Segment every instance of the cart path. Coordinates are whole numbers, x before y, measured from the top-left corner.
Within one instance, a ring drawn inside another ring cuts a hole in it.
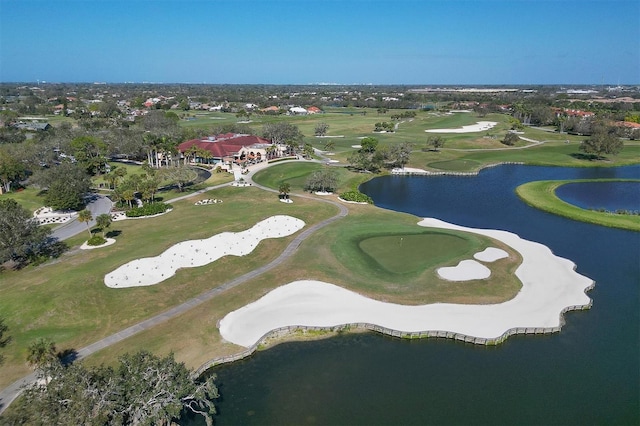
[[[295,253],[302,242],[320,229],[348,215],[348,209],[342,204],[338,202],[310,196],[303,194],[293,194],[294,197],[307,198],[335,205],[339,211],[336,215],[309,227],[298,234],[277,258],[265,265],[227,282],[200,295],[186,301],[170,309],[104,338],[77,351],[75,360],[80,360],[94,353],[124,340],[140,332],[147,330],[178,316],[212,299],[218,295],[250,280],[280,265]],[[35,382],[37,378],[36,373],[31,373],[0,391],[0,415],[22,391],[24,387]],[[252,172],[244,178],[254,186],[269,192],[278,193],[278,191],[256,184],[251,180]],[[206,191],[202,190],[181,198],[187,198]],[[229,184],[223,184],[215,187],[225,186]],[[206,190],[216,188],[212,187]]]

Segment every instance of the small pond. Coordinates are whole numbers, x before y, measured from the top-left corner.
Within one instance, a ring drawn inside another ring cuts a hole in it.
[[[566,202],[584,209],[613,211],[624,210],[635,212],[640,212],[640,182],[624,181],[606,181],[600,182],[589,181],[585,182],[574,182],[565,184],[558,187],[555,192],[558,197]]]

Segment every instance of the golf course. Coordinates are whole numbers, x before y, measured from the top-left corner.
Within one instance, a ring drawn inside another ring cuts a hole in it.
[[[513,299],[523,287],[515,272],[523,260],[520,252],[495,238],[465,231],[417,226],[422,218],[369,205],[339,203],[337,193],[354,189],[375,175],[350,171],[347,160],[363,137],[375,137],[383,147],[408,142],[413,147],[407,166],[429,172],[476,172],[485,167],[507,162],[554,166],[595,167],[636,164],[640,156],[640,142],[625,141],[622,153],[600,161],[587,160],[578,155],[578,146],[583,137],[552,132],[547,129],[525,128],[518,144],[510,148],[500,142],[511,127],[507,115],[493,114],[480,118],[470,111],[450,114],[420,111],[414,118],[399,122],[394,133],[373,133],[374,124],[386,118],[374,110],[327,109],[324,114],[286,118],[301,129],[305,141],[323,154],[312,160],[275,163],[251,176],[256,185],[242,188],[225,185],[234,179],[228,174],[212,174],[210,179],[180,193],[173,189],[159,195],[166,201],[170,200],[174,210],[153,218],[119,221],[111,226],[117,243],[100,249],[79,250],[87,238],[82,233],[66,241],[71,249],[57,260],[16,271],[4,271],[0,277],[0,308],[11,330],[12,342],[4,349],[5,361],[0,367],[0,389],[33,371],[25,361],[29,344],[40,337],[54,340],[59,351],[75,351],[181,304],[274,261],[294,240],[297,234],[262,240],[251,253],[241,256],[226,256],[203,266],[180,269],[171,277],[153,286],[111,289],[104,284],[105,275],[134,260],[157,256],[182,241],[204,239],[226,232],[241,232],[270,217],[284,214],[305,222],[302,231],[340,214],[339,204],[349,213],[312,233],[280,264],[184,312],[87,357],[87,364],[113,364],[119,355],[143,348],[159,354],[174,353],[177,360],[195,369],[211,359],[237,353],[245,349],[222,338],[217,324],[230,312],[253,302],[278,287],[297,280],[317,280],[330,283],[377,301],[406,305],[445,303],[471,305],[499,304]],[[439,267],[453,266],[492,246],[508,253],[508,257],[486,264],[492,273],[489,278],[458,282],[447,281],[436,274]],[[303,191],[309,175],[326,166],[337,172],[338,186],[335,196],[319,196]],[[472,125],[480,121],[492,121],[498,124],[482,132],[445,134],[445,145],[436,152],[428,144],[428,129],[455,128]],[[537,206],[548,206],[546,194],[558,183],[534,183],[518,192],[527,202]],[[237,120],[231,113],[201,113],[183,126],[206,126]],[[40,207],[38,194],[31,189],[1,197],[13,197],[31,212]],[[581,209],[564,207],[557,211],[549,207],[540,207],[569,217],[590,216]],[[292,204],[279,203],[278,188],[283,182],[290,184]],[[312,135],[318,121],[329,124],[327,136],[320,138]],[[284,118],[260,116],[248,123],[257,129],[265,123]],[[640,218],[633,216],[620,219],[628,229],[637,229]],[[198,200],[216,199],[224,202],[210,205],[194,205]],[[223,184],[204,193],[196,190]],[[133,174],[138,166],[127,166]],[[326,158],[336,161],[327,166]]]

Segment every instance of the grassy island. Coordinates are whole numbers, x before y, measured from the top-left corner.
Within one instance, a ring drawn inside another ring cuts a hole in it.
[[[627,181],[640,182],[639,180],[603,179],[589,179],[585,180],[556,180],[538,181],[526,183],[516,188],[517,195],[525,202],[529,205],[547,212],[576,220],[604,226],[625,229],[635,231],[640,231],[640,216],[636,215],[619,214],[611,212],[605,212],[583,209],[568,203],[562,200],[556,196],[555,191],[559,186],[570,183],[579,182],[598,182]]]

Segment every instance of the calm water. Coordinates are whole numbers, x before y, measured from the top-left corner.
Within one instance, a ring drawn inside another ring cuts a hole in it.
[[[502,166],[481,172],[477,177],[379,177],[361,187],[380,207],[412,213],[419,217],[431,216],[467,226],[510,230],[526,238],[546,244],[557,254],[575,261],[579,272],[596,280],[596,287],[589,294],[595,302],[591,310],[566,314],[567,323],[561,333],[550,336],[516,336],[497,347],[490,348],[437,339],[410,341],[394,339],[369,333],[345,335],[317,342],[285,343],[254,355],[250,359],[215,369],[223,398],[218,403],[217,425],[244,424],[320,424],[640,424],[640,233],[605,228],[564,219],[528,207],[515,196],[514,188],[523,182],[544,179],[607,178],[640,178],[640,167],[609,169],[584,169]]]
[[[583,183],[569,183],[561,186],[556,189],[556,195],[561,199],[569,203],[585,209],[592,209],[597,210],[602,209],[610,211],[625,210],[640,213],[640,182],[585,182]]]

